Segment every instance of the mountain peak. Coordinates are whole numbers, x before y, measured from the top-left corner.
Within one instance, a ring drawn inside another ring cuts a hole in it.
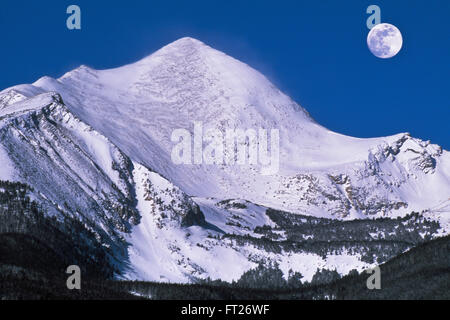
[[[144,61],[150,60],[154,57],[166,57],[170,56],[176,58],[194,56],[199,56],[219,54],[224,54],[219,51],[196,39],[189,37],[183,37],[168,44],[164,46],[149,56],[140,61],[146,62]]]
[[[176,45],[198,45],[202,46],[206,45],[201,41],[197,39],[190,37],[183,37],[174,41],[167,45],[167,46]]]
[[[360,139],[345,136],[332,132],[312,121],[306,111],[279,90],[263,75],[249,66],[193,38],[185,37],[169,44],[142,61],[113,69],[97,70],[82,66],[58,79],[43,77],[31,85],[16,86],[13,91],[0,93],[0,121],[4,115],[13,120],[19,115],[41,109],[47,111],[47,106],[64,101],[64,105],[49,110],[57,115],[63,109],[107,138],[132,160],[164,176],[186,194],[211,198],[240,198],[272,208],[324,216],[355,217],[392,213],[401,214],[415,210],[419,212],[448,199],[450,154],[442,152],[439,147],[411,138],[405,134],[382,138]],[[276,155],[276,173],[271,178],[261,174],[266,167],[264,163],[245,163],[241,165],[229,165],[220,159],[216,166],[205,163],[193,164],[194,154],[189,155],[186,165],[178,165],[171,159],[177,143],[173,141],[174,133],[182,131],[190,139],[200,131],[200,141],[205,150],[210,146],[206,133],[210,129],[226,138],[227,132],[251,130],[255,135],[265,129],[268,137],[245,146],[244,152],[250,155],[250,149],[266,148],[266,156]],[[442,181],[437,189],[430,188],[436,181]],[[278,139],[268,138],[272,131],[277,133]],[[41,112],[44,119],[48,112]],[[413,190],[409,196],[405,190]]]

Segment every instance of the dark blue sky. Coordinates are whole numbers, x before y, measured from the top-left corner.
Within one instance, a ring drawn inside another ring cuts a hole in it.
[[[173,1],[169,0],[85,1],[78,0],[38,1],[2,0],[0,6],[0,88],[34,81],[44,74],[57,77],[83,63],[97,69],[110,68],[133,62],[151,53],[164,45],[184,36],[194,37],[250,65],[265,74],[281,89],[306,108],[318,122],[335,131],[358,137],[382,136],[408,131],[414,136],[437,143],[450,150],[450,92],[450,0],[330,1],[323,0],[295,1],[217,1]],[[403,35],[405,46],[395,58],[384,60],[374,57],[367,48],[366,7],[372,3],[381,7],[381,20],[398,26]],[[82,13],[82,31],[69,31],[66,27],[66,7],[71,4],[80,5]]]

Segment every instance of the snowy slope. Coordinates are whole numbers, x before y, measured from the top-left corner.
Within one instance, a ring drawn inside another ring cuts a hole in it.
[[[199,205],[207,223],[198,223],[181,229],[182,219],[194,204],[178,188],[162,177],[140,165],[135,164],[136,193],[138,200],[138,208],[142,215],[142,221],[126,239],[133,244],[129,252],[130,263],[132,267],[123,277],[131,279],[143,279],[166,282],[184,282],[207,277],[228,281],[237,280],[247,270],[256,266],[260,263],[276,262],[287,276],[289,270],[299,271],[303,274],[306,281],[310,281],[318,268],[332,269],[346,275],[352,269],[362,270],[372,264],[361,261],[360,254],[351,254],[344,252],[340,254],[331,254],[324,256],[308,252],[270,252],[250,244],[240,245],[232,239],[220,238],[224,234],[261,236],[252,232],[256,226],[275,225],[265,213],[265,208],[240,200],[218,201],[214,199],[194,199]]]

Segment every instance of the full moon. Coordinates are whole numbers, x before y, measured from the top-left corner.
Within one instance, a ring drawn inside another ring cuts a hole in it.
[[[381,23],[373,27],[370,31],[367,38],[367,43],[370,50],[376,57],[383,58],[390,58],[394,56],[399,52],[402,47],[403,41],[401,33],[398,28],[393,25],[386,23]]]

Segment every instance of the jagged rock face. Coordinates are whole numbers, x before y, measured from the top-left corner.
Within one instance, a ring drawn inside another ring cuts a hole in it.
[[[8,91],[1,95],[0,98],[0,109],[1,109],[9,105],[13,104],[22,100],[26,99],[26,96],[23,95],[15,90],[8,90]]]
[[[357,218],[395,217],[424,211],[429,219],[449,212],[447,204],[450,197],[450,155],[440,147],[404,134],[381,138],[357,139],[332,132],[315,123],[306,111],[277,89],[263,76],[246,65],[193,39],[184,38],[165,47],[139,62],[116,69],[99,71],[83,66],[56,80],[45,76],[31,85],[20,85],[0,92],[0,179],[27,182],[34,190],[33,197],[42,204],[50,215],[76,217],[97,234],[99,241],[117,250],[117,258],[131,268],[123,268],[123,276],[136,279],[186,281],[199,277],[234,279],[261,261],[278,261],[286,271],[290,268],[310,274],[317,266],[338,267],[337,262],[326,255],[342,255],[348,259],[340,273],[369,265],[362,258],[360,249],[338,248],[324,254],[323,250],[304,252],[284,247],[278,243],[261,244],[261,229],[274,242],[288,239],[289,227],[280,227],[266,212],[267,207],[311,216],[346,220]],[[280,134],[280,170],[272,175],[261,175],[260,165],[178,165],[171,161],[173,129],[185,129],[193,135],[193,121],[200,121],[206,128],[225,129],[278,129]],[[437,232],[434,225],[413,238],[417,243]],[[448,233],[448,221],[444,221],[439,232]],[[328,225],[327,220],[316,220],[321,223]],[[312,259],[305,266],[304,259]],[[380,240],[379,232],[373,239]]]
[[[175,226],[179,227],[206,226],[205,218],[198,205],[189,197],[177,187],[167,180],[156,173],[149,170],[141,165],[136,165],[134,175],[138,181],[138,188],[143,188],[143,193],[141,201],[146,202],[146,206],[151,209],[145,214],[149,214],[157,220],[160,228],[169,223],[173,224],[175,221]]]
[[[14,180],[26,183],[35,190],[33,197],[41,203],[48,213],[59,218],[65,216],[76,217],[98,234],[98,238],[110,240],[110,245],[120,238],[119,231],[130,231],[132,226],[139,223],[140,216],[134,205],[135,200],[133,188],[132,164],[128,157],[106,139],[71,114],[66,108],[59,94],[49,93],[24,100],[2,110],[0,124],[0,144],[4,154],[6,153],[13,169]]]
[[[444,201],[447,190],[447,175],[446,171],[448,155],[441,147],[413,138],[408,134],[401,134],[390,142],[385,142],[368,150],[367,160],[355,162],[350,165],[341,166],[319,171],[306,171],[283,179],[279,193],[286,207],[293,209],[298,208],[305,213],[311,212],[326,213],[333,217],[344,218],[354,217],[396,215],[415,210],[420,211],[433,204]],[[437,180],[441,180],[445,189],[436,194],[426,191],[427,185],[432,184]],[[424,196],[417,202],[417,196],[410,189],[424,189]],[[437,168],[439,162],[441,167]]]
[[[205,218],[203,214],[197,204],[193,203],[192,203],[191,207],[183,218],[181,225],[183,227],[189,227],[197,225],[198,226],[205,226],[206,224]]]

